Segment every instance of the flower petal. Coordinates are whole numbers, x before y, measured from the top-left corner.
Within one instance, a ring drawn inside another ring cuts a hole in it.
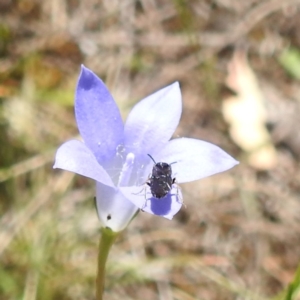
[[[78,82],[75,97],[75,112],[77,124],[81,135],[85,143],[92,151],[100,164],[108,160],[115,155],[117,146],[123,143],[123,124],[119,110],[113,98],[104,83],[91,71],[83,66],[82,67]]]
[[[127,119],[124,130],[125,134],[125,146],[128,151],[138,155],[140,154],[145,155],[148,153],[152,154],[157,147],[162,147],[170,139],[176,128],[179,122],[182,110],[182,100],[178,81],[168,86],[145,98],[135,105],[131,111]]]
[[[180,183],[192,181],[213,175],[227,170],[240,163],[233,158],[219,147],[207,142],[199,140],[187,138],[179,138],[170,141],[161,151],[155,154],[156,161],[171,163],[175,162],[177,163],[172,164],[173,175],[176,179],[176,182]]]
[[[73,172],[93,179],[102,183],[109,186],[114,187],[114,185],[111,179],[105,170],[97,161],[93,153],[89,150],[85,144],[77,140],[72,140],[67,142],[60,146],[56,153],[55,162],[53,168],[58,168]]]
[[[180,189],[177,185],[173,185],[172,190],[164,197],[160,199],[153,197],[148,187],[135,186],[127,187],[121,187],[119,188],[126,198],[128,199],[143,211],[156,215],[164,217],[171,220],[175,214],[179,211],[182,206],[182,194]]]
[[[126,227],[132,219],[138,209],[135,205],[124,197],[122,193],[118,192],[120,191],[97,182],[96,189],[97,192],[96,197],[96,202],[98,215],[102,226],[111,228],[115,232],[123,231]]]

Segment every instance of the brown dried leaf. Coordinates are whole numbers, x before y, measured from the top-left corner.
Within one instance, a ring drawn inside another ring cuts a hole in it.
[[[248,155],[248,161],[250,165],[258,169],[264,170],[273,168],[276,164],[276,151],[271,141],[271,139],[265,125],[266,117],[266,113],[264,105],[264,98],[255,75],[248,63],[245,52],[240,50],[235,52],[233,57],[228,67],[228,76],[225,83],[238,94],[224,100],[222,110],[224,118],[230,125],[230,134],[232,138]]]

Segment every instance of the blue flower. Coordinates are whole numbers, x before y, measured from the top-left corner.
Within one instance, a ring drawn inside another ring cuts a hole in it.
[[[77,86],[75,98],[75,114],[78,128],[83,141],[72,140],[65,143],[57,150],[54,167],[70,171],[94,179],[96,183],[96,201],[99,218],[103,227],[108,227],[117,232],[125,228],[139,209],[157,215],[171,219],[180,209],[182,205],[182,194],[177,184],[197,180],[227,170],[239,163],[217,146],[197,139],[181,138],[170,140],[180,120],[182,109],[182,101],[178,81],[143,99],[133,107],[124,126],[118,107],[104,83],[90,70],[83,66],[82,67]],[[148,154],[152,156],[156,162],[175,163],[171,165],[176,182],[165,197],[158,199],[152,196],[149,186],[145,184],[148,179],[154,165]]]

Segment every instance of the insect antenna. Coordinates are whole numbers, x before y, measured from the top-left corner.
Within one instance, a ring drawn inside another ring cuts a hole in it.
[[[146,154],[152,159],[152,160],[156,165],[156,162],[150,154]]]

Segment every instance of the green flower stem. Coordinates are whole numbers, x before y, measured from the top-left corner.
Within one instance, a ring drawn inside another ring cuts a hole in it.
[[[98,268],[96,282],[96,300],[102,300],[104,289],[105,273],[105,269],[106,263],[110,249],[114,242],[118,234],[118,233],[114,232],[109,228],[102,228],[102,234],[100,239],[98,257]]]

